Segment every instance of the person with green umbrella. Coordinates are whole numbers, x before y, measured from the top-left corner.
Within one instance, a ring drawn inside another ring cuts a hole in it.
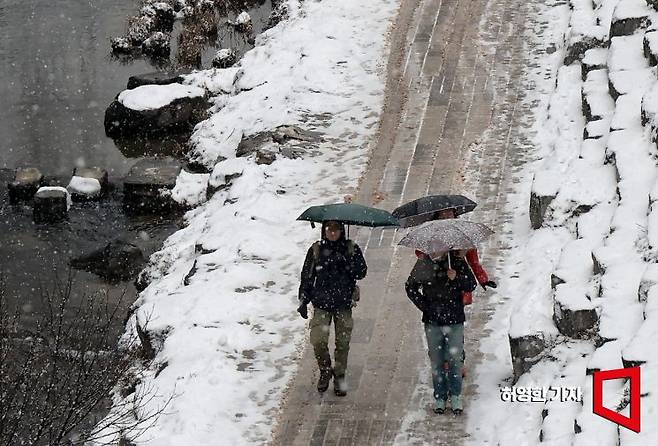
[[[352,308],[358,288],[355,282],[366,276],[367,266],[361,250],[357,244],[346,238],[345,227],[342,222],[331,220],[322,222],[321,240],[313,244],[308,250],[302,270],[299,291],[300,304],[298,311],[304,319],[308,319],[307,304],[312,302],[314,310],[310,325],[310,339],[320,372],[317,388],[321,394],[327,390],[332,376],[334,380],[334,393],[338,396],[345,396],[347,392],[345,377],[350,342],[353,325]],[[333,368],[328,346],[329,333],[332,320],[335,328],[335,350]]]

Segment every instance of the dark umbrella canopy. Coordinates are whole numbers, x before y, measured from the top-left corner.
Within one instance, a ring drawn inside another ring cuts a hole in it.
[[[399,243],[400,245],[416,249],[430,255],[437,255],[451,250],[475,248],[479,242],[485,239],[494,232],[484,224],[455,219],[445,219],[427,222],[411,230]]]
[[[352,203],[340,203],[327,205],[313,206],[302,213],[297,219],[314,222],[339,221],[349,225],[376,227],[395,227],[399,226],[398,220],[390,213],[384,210],[374,208]]]
[[[456,216],[473,211],[477,204],[473,201],[461,195],[434,195],[430,196],[422,197],[407,203],[397,208],[393,211],[392,215],[398,218],[401,227],[406,227],[415,226],[434,219],[434,214],[439,211],[447,209],[454,209]]]

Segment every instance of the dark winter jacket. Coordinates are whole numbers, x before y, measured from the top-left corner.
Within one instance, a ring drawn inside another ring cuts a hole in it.
[[[464,307],[462,297],[462,292],[469,292],[474,290],[476,286],[476,281],[469,267],[464,259],[451,252],[450,257],[452,269],[458,273],[454,280],[449,280],[447,276],[448,264],[447,256],[435,261],[431,260],[429,257],[418,259],[405,285],[407,296],[423,313],[422,322],[437,325],[451,325],[465,322]]]
[[[302,271],[299,292],[301,302],[312,302],[314,307],[329,311],[334,311],[346,309],[352,307],[352,297],[357,281],[365,277],[367,272],[367,267],[362,253],[358,245],[346,239],[342,230],[340,239],[334,243],[325,238],[323,224],[322,233],[322,240],[318,242],[319,248],[318,252],[319,257],[316,262],[313,245],[308,250]],[[348,247],[350,243],[353,245],[352,250]]]

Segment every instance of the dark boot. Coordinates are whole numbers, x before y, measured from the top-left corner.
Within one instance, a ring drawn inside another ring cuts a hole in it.
[[[333,375],[333,373],[332,369],[321,369],[320,371],[320,375],[317,386],[317,390],[321,393],[325,392],[328,389],[330,381]]]
[[[347,395],[347,390],[345,377],[343,376],[338,376],[334,375],[334,392],[336,396],[343,397]]]

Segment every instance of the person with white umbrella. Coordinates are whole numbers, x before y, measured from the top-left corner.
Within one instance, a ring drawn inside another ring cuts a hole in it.
[[[459,414],[463,413],[462,390],[462,375],[464,340],[463,332],[465,317],[462,293],[473,291],[477,285],[476,280],[465,259],[465,253],[479,241],[489,236],[493,231],[481,224],[458,220],[439,220],[425,223],[410,232],[400,241],[400,245],[406,246],[432,254],[418,259],[405,284],[405,289],[408,297],[421,312],[428,346],[432,375],[435,413],[444,413],[449,394],[452,413]],[[447,377],[444,370],[444,362],[448,363]]]

